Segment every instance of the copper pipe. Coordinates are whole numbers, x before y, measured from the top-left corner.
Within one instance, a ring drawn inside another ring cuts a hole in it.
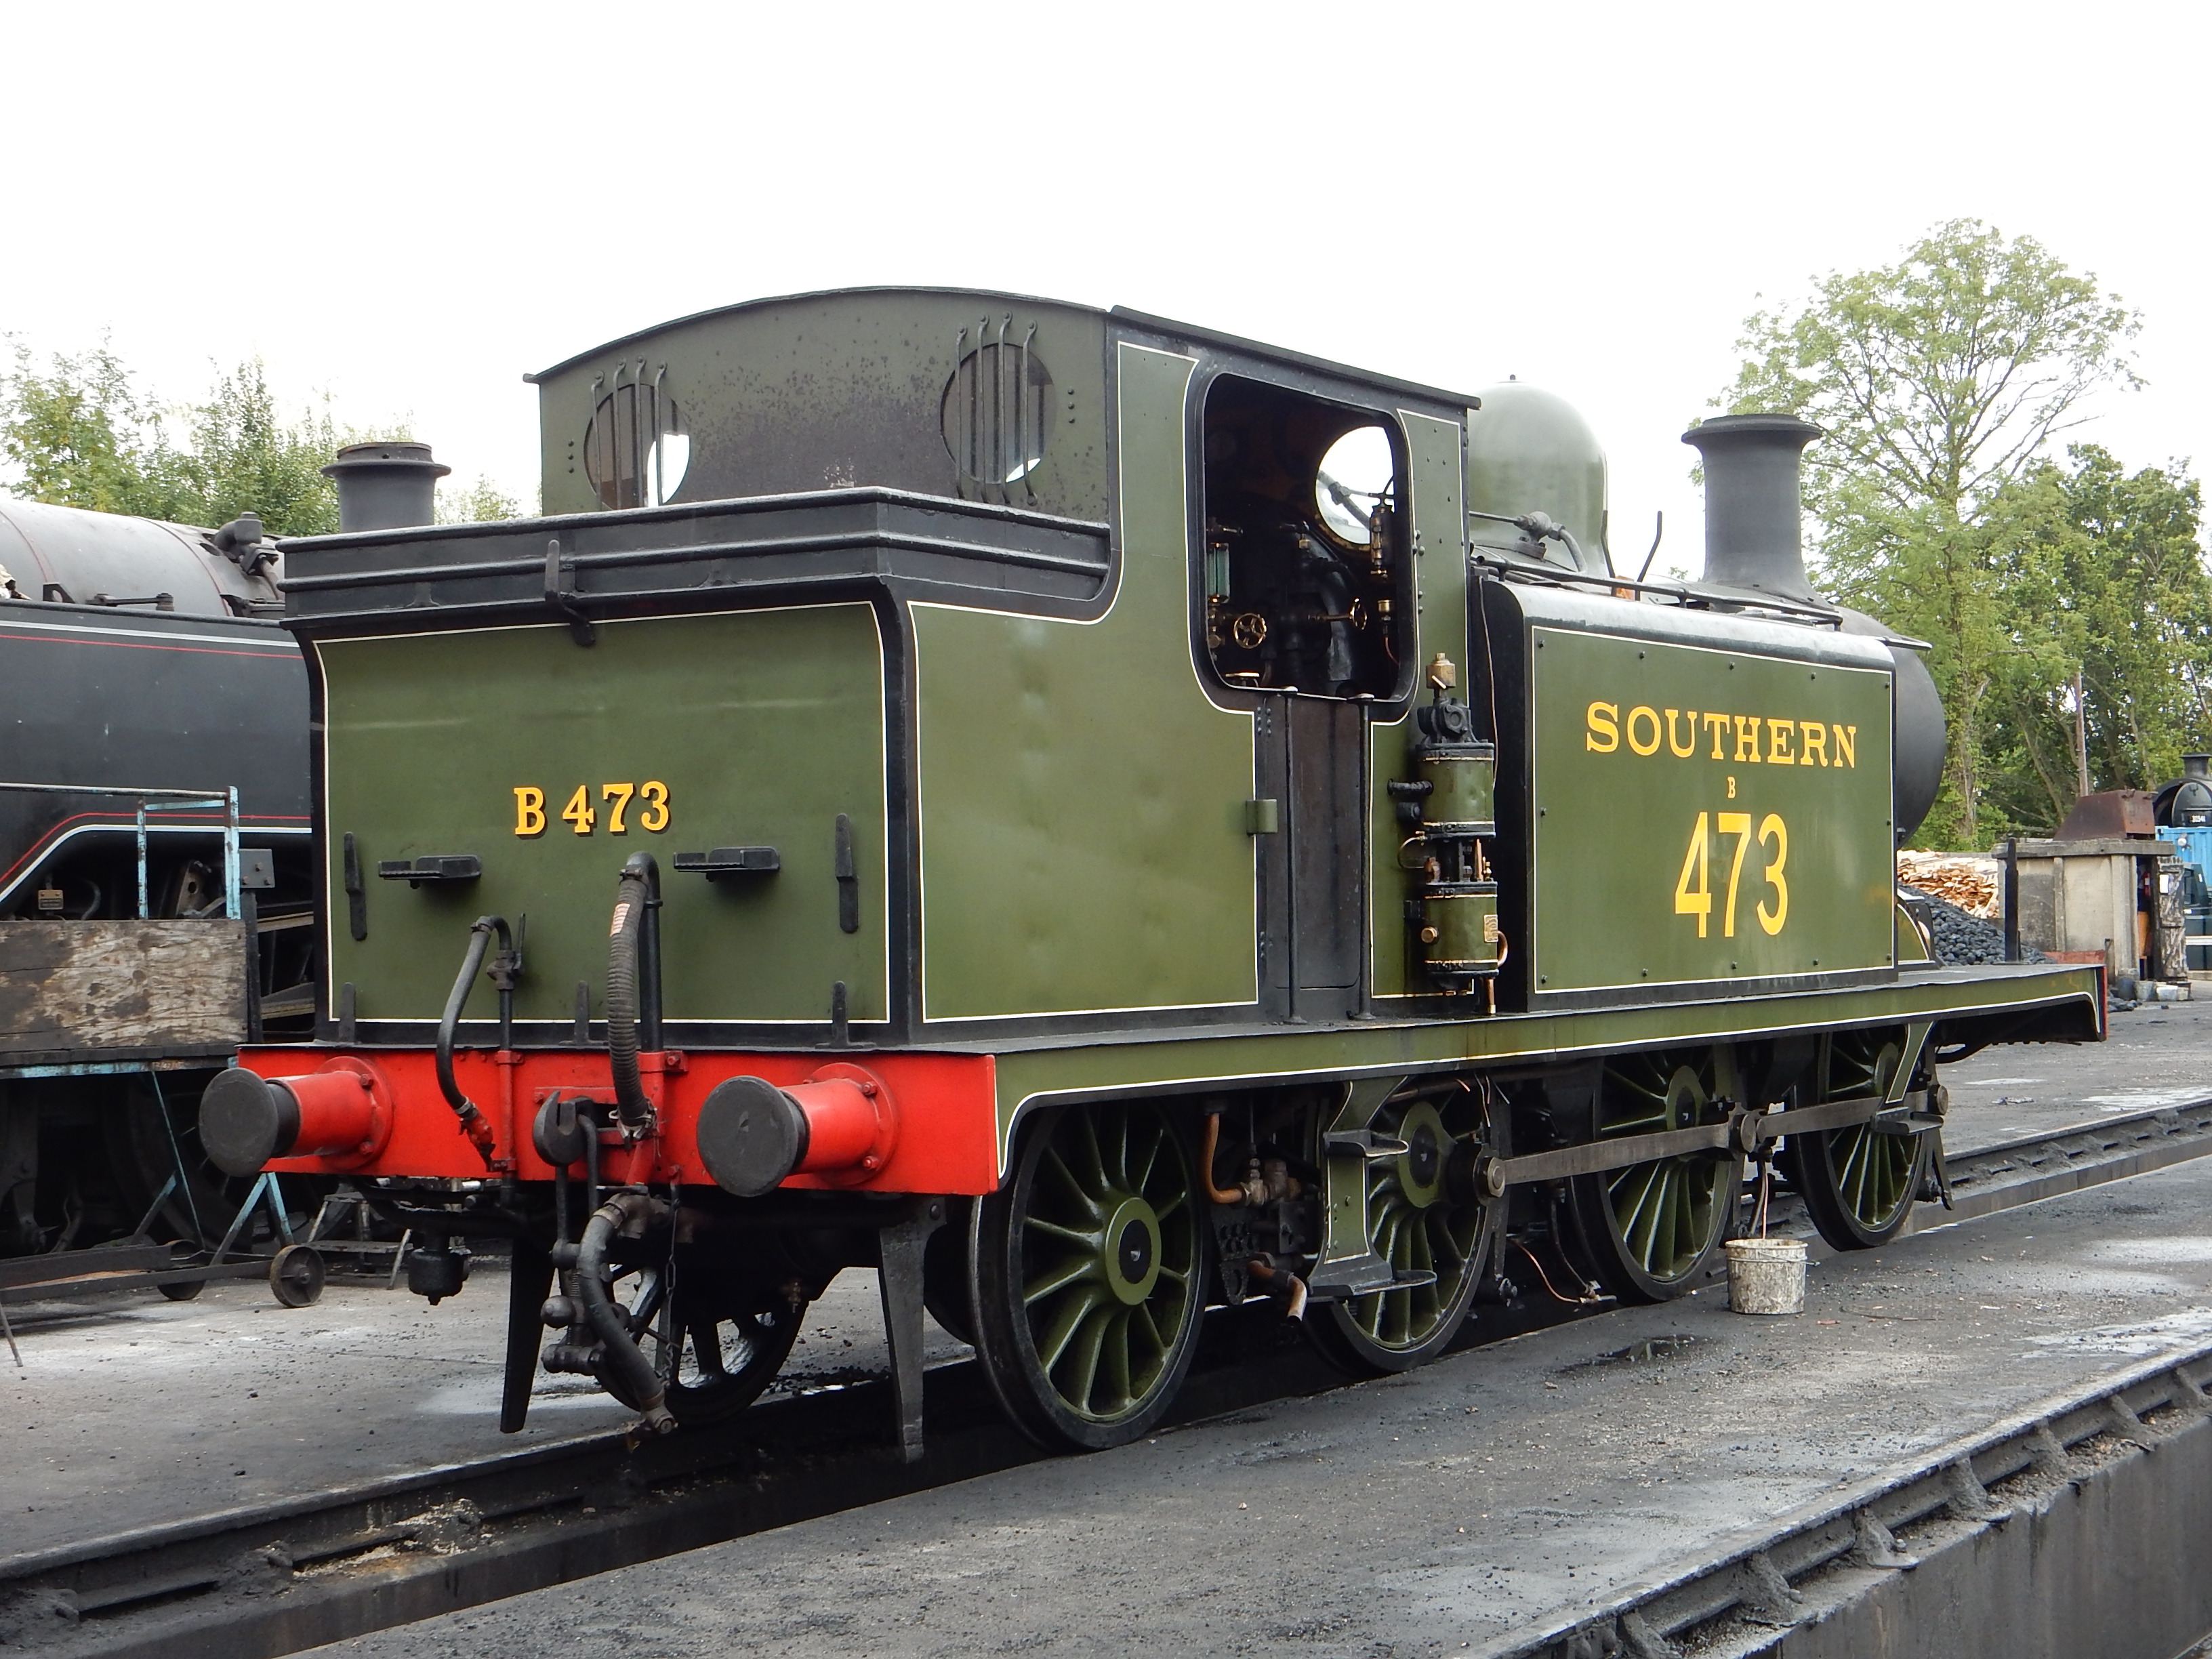
[[[1289,1297],[1285,1317],[1294,1320],[1302,1320],[1306,1311],[1309,1291],[1306,1283],[1296,1274],[1273,1267],[1268,1262],[1255,1258],[1247,1263],[1248,1272],[1264,1283],[1282,1280],[1289,1285]]]
[[[1238,1188],[1223,1188],[1214,1186],[1213,1170],[1218,1139],[1220,1113],[1208,1114],[1201,1160],[1204,1190],[1210,1201],[1218,1205],[1243,1206],[1247,1201],[1247,1194]]]

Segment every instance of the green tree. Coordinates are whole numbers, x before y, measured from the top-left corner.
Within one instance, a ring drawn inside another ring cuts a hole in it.
[[[457,486],[448,480],[440,485],[436,504],[437,520],[441,524],[484,523],[523,516],[524,509],[517,500],[500,490],[487,476],[479,475],[470,485]]]
[[[2139,326],[2137,315],[2026,236],[2008,239],[1978,221],[1959,219],[1936,227],[1890,266],[1821,279],[1804,303],[1756,313],[1747,320],[1739,375],[1720,400],[1732,411],[1786,410],[1820,424],[1830,435],[1808,453],[1804,490],[1824,585],[1842,599],[1935,645],[1930,664],[1952,720],[1944,789],[1929,821],[1929,837],[1979,845],[1991,741],[1991,702],[2022,649],[2007,580],[2005,548],[2023,539],[2001,532],[2000,518],[2027,510],[2027,497],[2006,498],[2039,463],[2056,438],[2083,420],[2082,401],[2101,386],[2139,384],[2123,352]]]
[[[193,523],[217,526],[249,509],[258,514],[270,535],[313,535],[336,532],[338,522],[336,489],[319,470],[353,434],[340,432],[325,400],[289,425],[279,417],[262,363],[256,358],[219,377],[207,401],[188,410],[191,442],[181,466],[192,484]],[[392,437],[404,435],[394,430],[376,435]]]
[[[75,356],[58,354],[41,370],[18,341],[13,373],[0,380],[0,448],[15,476],[14,494],[51,503],[214,526],[251,509],[273,536],[334,532],[338,523],[336,489],[319,470],[344,443],[406,437],[404,423],[363,431],[339,425],[326,398],[291,422],[283,420],[258,359],[220,374],[204,401],[167,411],[139,390],[132,374],[106,345]],[[466,518],[514,516],[516,506],[481,479],[465,496]]]
[[[2202,489],[2181,462],[2129,473],[2108,451],[2091,444],[2069,447],[2068,466],[2045,462],[2001,495],[1990,518],[2014,618],[2015,643],[1996,696],[1990,744],[2011,775],[1994,805],[2019,825],[2047,829],[2063,817],[2078,793],[2073,678],[2078,672],[2091,788],[2151,788],[2178,774],[2181,754],[2202,744],[2212,729],[2212,586],[2200,550]]]
[[[15,371],[0,380],[0,450],[18,477],[12,492],[36,501],[174,520],[186,493],[176,453],[168,443],[159,414],[136,389],[129,372],[105,343],[78,356],[55,355],[44,373],[37,371],[27,347],[14,342]]]

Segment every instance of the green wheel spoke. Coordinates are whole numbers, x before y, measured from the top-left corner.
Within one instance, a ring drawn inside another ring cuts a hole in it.
[[[1097,1252],[1104,1248],[1103,1234],[1096,1229],[1086,1230],[1070,1227],[1046,1218],[1033,1215],[1024,1218],[1022,1224],[1026,1232],[1043,1235],[1081,1250]]]
[[[1023,1299],[1025,1305],[1054,1296],[1079,1283],[1097,1280],[1101,1276],[1101,1269],[1097,1255],[1078,1256],[1069,1257],[1024,1285]]]
[[[1164,1125],[1153,1122],[1143,1156],[1141,1168],[1133,1170],[1128,1183],[1129,1190],[1146,1195],[1157,1210],[1162,1207],[1160,1196],[1153,1192],[1152,1185],[1155,1172],[1159,1164],[1159,1156],[1165,1144],[1167,1133]]]
[[[1092,1395],[1108,1335],[1116,1322],[1115,1313],[1108,1308],[1095,1305],[1085,1314],[1066,1350],[1061,1364],[1047,1369],[1054,1374],[1066,1372],[1061,1386],[1065,1397],[1081,1409],[1092,1409]]]
[[[1101,1202],[1097,1191],[1082,1184],[1055,1146],[1047,1150],[1039,1170],[1040,1176],[1049,1174],[1070,1203],[1094,1226],[1103,1225],[1108,1208]]]
[[[1089,1316],[1108,1299],[1108,1293],[1102,1285],[1085,1285],[1064,1294],[1050,1315],[1048,1325],[1036,1339],[1036,1355],[1042,1368],[1048,1375],[1054,1370]]]

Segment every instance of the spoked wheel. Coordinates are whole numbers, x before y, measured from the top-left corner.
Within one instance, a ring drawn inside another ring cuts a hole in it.
[[[1727,1236],[1744,1167],[1741,1155],[1727,1152],[1700,1152],[1573,1178],[1569,1189],[1577,1227],[1597,1279],[1623,1301],[1656,1302],[1683,1295],[1694,1287]],[[1596,1109],[1596,1138],[1606,1140],[1724,1121],[1721,1073],[1730,1057],[1717,1050],[1620,1056],[1607,1065]]]
[[[1822,1237],[1838,1250],[1875,1248],[1894,1238],[1909,1216],[1934,1149],[1932,1134],[1888,1134],[1863,1124],[1788,1136],[1785,1150],[1790,1176]],[[1819,1102],[1886,1097],[1904,1059],[1902,1035],[1894,1031],[1851,1031],[1834,1034],[1825,1041],[1817,1083]]]
[[[744,1409],[769,1385],[782,1366],[796,1340],[803,1309],[734,1279],[686,1250],[677,1257],[672,1308],[667,1295],[670,1275],[664,1263],[637,1271],[628,1318],[665,1383],[666,1408],[686,1427],[722,1421]],[[599,1378],[610,1394],[633,1409],[641,1409],[611,1367],[603,1367]],[[613,1290],[619,1299],[623,1287],[618,1277]]]
[[[1006,1188],[977,1202],[969,1224],[974,1339],[988,1378],[1011,1419],[1038,1443],[1054,1449],[1100,1449],[1139,1437],[1164,1414],[1188,1369],[1202,1322],[1207,1231],[1184,1132],[1163,1108],[1144,1102],[1059,1109],[1029,1129]]]
[[[1407,1287],[1331,1302],[1308,1316],[1307,1329],[1328,1359],[1357,1376],[1405,1370],[1434,1356],[1448,1344],[1464,1322],[1489,1262],[1504,1206],[1454,1198],[1445,1178],[1455,1146],[1475,1137],[1485,1126],[1481,1096],[1456,1091],[1439,1100],[1385,1105],[1371,1127],[1408,1143],[1408,1152],[1367,1164],[1369,1235],[1375,1251],[1397,1272]]]

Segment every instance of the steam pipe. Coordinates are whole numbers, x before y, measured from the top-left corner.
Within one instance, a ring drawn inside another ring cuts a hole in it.
[[[438,1030],[435,1051],[436,1075],[441,1092],[459,1119],[463,1130],[489,1169],[493,1167],[495,1150],[494,1130],[482,1111],[459,1086],[453,1068],[453,1054],[458,1025],[494,933],[497,933],[503,957],[513,956],[512,935],[503,916],[481,915],[471,926],[470,941],[461,969],[444,1008]]]
[[[665,1390],[661,1380],[638,1346],[610,1294],[608,1252],[612,1241],[628,1223],[644,1220],[654,1201],[642,1192],[627,1191],[614,1195],[594,1212],[586,1224],[580,1244],[574,1281],[589,1326],[604,1347],[606,1365],[617,1373],[623,1389],[636,1401],[646,1425],[659,1434],[672,1431],[678,1425],[665,1406]]]

